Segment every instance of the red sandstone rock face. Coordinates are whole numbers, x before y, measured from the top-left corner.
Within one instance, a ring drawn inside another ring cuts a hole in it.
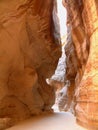
[[[46,0],[19,0],[21,1],[13,0],[8,1],[6,0],[0,2],[0,121],[3,123],[0,123],[0,129],[14,124],[17,120],[21,120],[26,118],[34,114],[38,114],[44,111],[50,111],[51,107],[54,102],[54,97],[53,88],[46,84],[45,79],[51,76],[55,69],[58,59],[60,55],[59,46],[55,44],[52,35],[51,31],[52,25],[52,13],[53,1],[49,0],[45,1]]]
[[[71,28],[72,43],[70,44],[69,40],[68,43],[68,44],[65,49],[66,49],[67,59],[67,80],[68,78],[71,82],[72,76],[75,83],[75,90],[76,106],[75,108],[77,120],[80,124],[90,129],[95,130],[93,129],[98,130],[98,83],[98,45],[97,41],[98,33],[98,9],[97,11],[98,4],[97,0],[65,0],[66,3],[63,4],[66,6],[68,13],[68,24]],[[72,47],[74,51],[70,51],[72,50]],[[75,64],[72,62],[76,62]],[[69,57],[70,54],[70,59]],[[77,65],[78,67],[75,66]],[[69,47],[70,45],[70,49]]]

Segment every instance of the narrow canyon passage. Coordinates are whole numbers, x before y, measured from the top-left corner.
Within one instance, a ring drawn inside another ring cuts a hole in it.
[[[85,127],[89,130],[98,130],[98,0],[18,0],[0,0],[0,130],[84,130]],[[52,111],[53,105],[57,108],[55,112],[51,114],[48,114]],[[82,127],[78,126],[79,123]],[[64,13],[63,10],[67,10]],[[62,5],[63,11],[61,8]]]
[[[76,124],[75,118],[71,113],[67,112],[57,112],[53,114],[50,114],[39,116],[32,117],[32,118],[26,121],[22,122],[19,124],[15,126],[8,129],[6,130],[87,130],[81,127]]]

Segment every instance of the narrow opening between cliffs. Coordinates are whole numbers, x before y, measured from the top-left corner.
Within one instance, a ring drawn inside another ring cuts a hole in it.
[[[67,93],[67,89],[69,85],[69,84],[68,80],[67,82],[65,77],[66,73],[66,59],[65,50],[64,48],[66,44],[67,32],[66,22],[67,18],[67,13],[65,7],[63,5],[62,0],[55,0],[54,3],[53,13],[54,29],[55,27],[54,32],[54,36],[56,40],[60,45],[61,43],[62,49],[61,47],[62,51],[62,54],[58,62],[58,64],[54,74],[53,75],[50,79],[46,79],[47,83],[50,84],[53,88],[54,86],[55,92],[55,103],[52,108],[53,108],[54,112],[65,111],[69,110],[68,109],[67,100],[68,100]]]
[[[0,71],[0,130],[88,130],[98,130],[98,63],[98,45],[97,41],[98,31],[98,0],[1,0],[0,3]],[[81,126],[87,127],[87,129],[79,127]]]

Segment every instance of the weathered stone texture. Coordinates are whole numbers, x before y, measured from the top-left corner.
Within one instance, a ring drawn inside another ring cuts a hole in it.
[[[75,81],[75,90],[74,97],[76,100],[76,104],[75,109],[77,121],[82,125],[88,128],[88,129],[97,130],[98,128],[98,42],[97,38],[98,36],[98,8],[97,10],[98,4],[97,0],[66,0],[62,2],[67,9],[68,13],[68,20],[67,25],[70,26],[70,30],[72,38],[72,42],[70,43],[68,40],[68,46],[67,44],[65,48],[67,57],[67,73],[66,75],[67,79]],[[72,47],[74,51],[70,51],[72,50]]]
[[[52,33],[52,15],[53,1],[49,0],[45,1],[46,0],[18,0],[20,1],[14,0],[1,0],[0,3],[0,129],[12,125],[19,120],[25,119],[32,115],[40,113],[44,111],[50,111],[51,107],[54,102],[54,93],[53,88],[46,84],[46,78],[50,77],[54,72],[58,59],[60,55],[60,47],[54,43],[54,39]]]

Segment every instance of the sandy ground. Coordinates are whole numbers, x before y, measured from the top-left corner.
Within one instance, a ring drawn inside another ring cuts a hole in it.
[[[52,114],[37,116],[34,117],[30,119],[20,123],[21,124],[18,124],[15,126],[5,130],[87,130],[77,125],[75,121],[75,118],[71,113],[67,112],[55,112],[57,113]]]

